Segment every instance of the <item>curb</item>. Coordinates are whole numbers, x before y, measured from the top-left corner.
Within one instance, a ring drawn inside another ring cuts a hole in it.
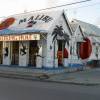
[[[84,82],[72,81],[68,80],[70,81],[66,80],[59,80],[61,79],[57,80],[56,79],[54,80],[48,78],[55,75],[63,74],[61,73],[67,73],[71,73],[79,71],[89,71],[90,69],[91,68],[84,67],[79,69],[75,68],[65,69],[64,68],[64,72],[63,71],[63,70],[60,70],[60,73],[59,70],[56,70],[56,74],[55,71],[50,72],[48,71],[44,73],[43,72],[45,71],[41,72],[43,71],[38,72],[37,70],[37,73],[33,72],[31,71],[33,70],[28,70],[28,72],[26,71],[27,69],[23,72],[23,70],[19,71],[19,69],[18,69],[14,71],[14,68],[12,71],[9,67],[8,69],[9,69],[8,71],[7,69],[2,67],[0,71],[0,77],[10,78],[17,79],[22,79],[31,80],[43,82],[51,82],[58,83],[67,84],[80,85],[91,86],[100,85],[100,83],[96,82],[98,83]],[[97,70],[96,68],[95,70]]]
[[[82,82],[68,81],[64,81],[58,80],[60,81],[56,80],[52,80],[43,78],[35,77],[31,76],[33,75],[20,75],[16,74],[18,75],[14,74],[16,75],[12,74],[1,74],[0,72],[0,77],[8,78],[19,79],[29,80],[43,82],[50,82],[62,84],[66,84],[77,85],[92,86],[100,85],[100,83],[94,83]]]
[[[100,85],[100,83],[86,83],[76,82],[72,81],[74,82],[68,81],[67,82],[61,81],[57,81],[49,80],[46,82],[52,82],[56,83],[67,84],[78,85],[89,86],[93,86]]]

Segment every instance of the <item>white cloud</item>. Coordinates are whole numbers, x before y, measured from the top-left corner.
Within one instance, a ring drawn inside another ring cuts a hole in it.
[[[25,10],[30,11],[38,9],[45,8],[46,6],[46,0],[1,0],[0,3],[0,16],[6,16],[18,13],[23,13],[24,11]]]
[[[18,13],[22,13],[25,11],[23,10],[31,11],[39,9],[42,9],[48,7],[59,5],[66,4],[66,3],[80,1],[78,0],[0,0],[0,16],[6,16]]]

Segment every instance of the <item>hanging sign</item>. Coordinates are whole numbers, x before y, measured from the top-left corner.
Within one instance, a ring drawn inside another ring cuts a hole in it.
[[[40,40],[40,34],[26,34],[22,35],[6,35],[0,36],[0,41],[21,41],[34,40]]]

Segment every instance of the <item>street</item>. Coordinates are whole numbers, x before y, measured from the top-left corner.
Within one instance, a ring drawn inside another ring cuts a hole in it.
[[[100,87],[99,85],[95,86],[91,86],[75,85],[66,84],[47,82],[43,82],[28,80],[19,79],[3,78],[0,77],[0,100],[100,100]]]

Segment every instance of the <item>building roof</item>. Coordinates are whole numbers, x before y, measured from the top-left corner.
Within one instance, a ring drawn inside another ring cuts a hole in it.
[[[92,24],[87,23],[76,19],[75,19],[73,20],[72,20],[71,24],[72,24],[74,28],[75,26],[75,25],[79,24],[81,27],[84,33],[88,35],[92,34],[95,35],[100,35],[100,28]],[[73,25],[73,23],[74,23],[74,24]]]
[[[91,36],[92,40],[92,42],[96,43],[100,43],[100,28],[96,26],[82,21],[75,19],[74,20],[73,19],[71,23],[70,23],[72,27],[72,30],[75,31],[78,25],[80,25],[83,32],[85,36]]]

